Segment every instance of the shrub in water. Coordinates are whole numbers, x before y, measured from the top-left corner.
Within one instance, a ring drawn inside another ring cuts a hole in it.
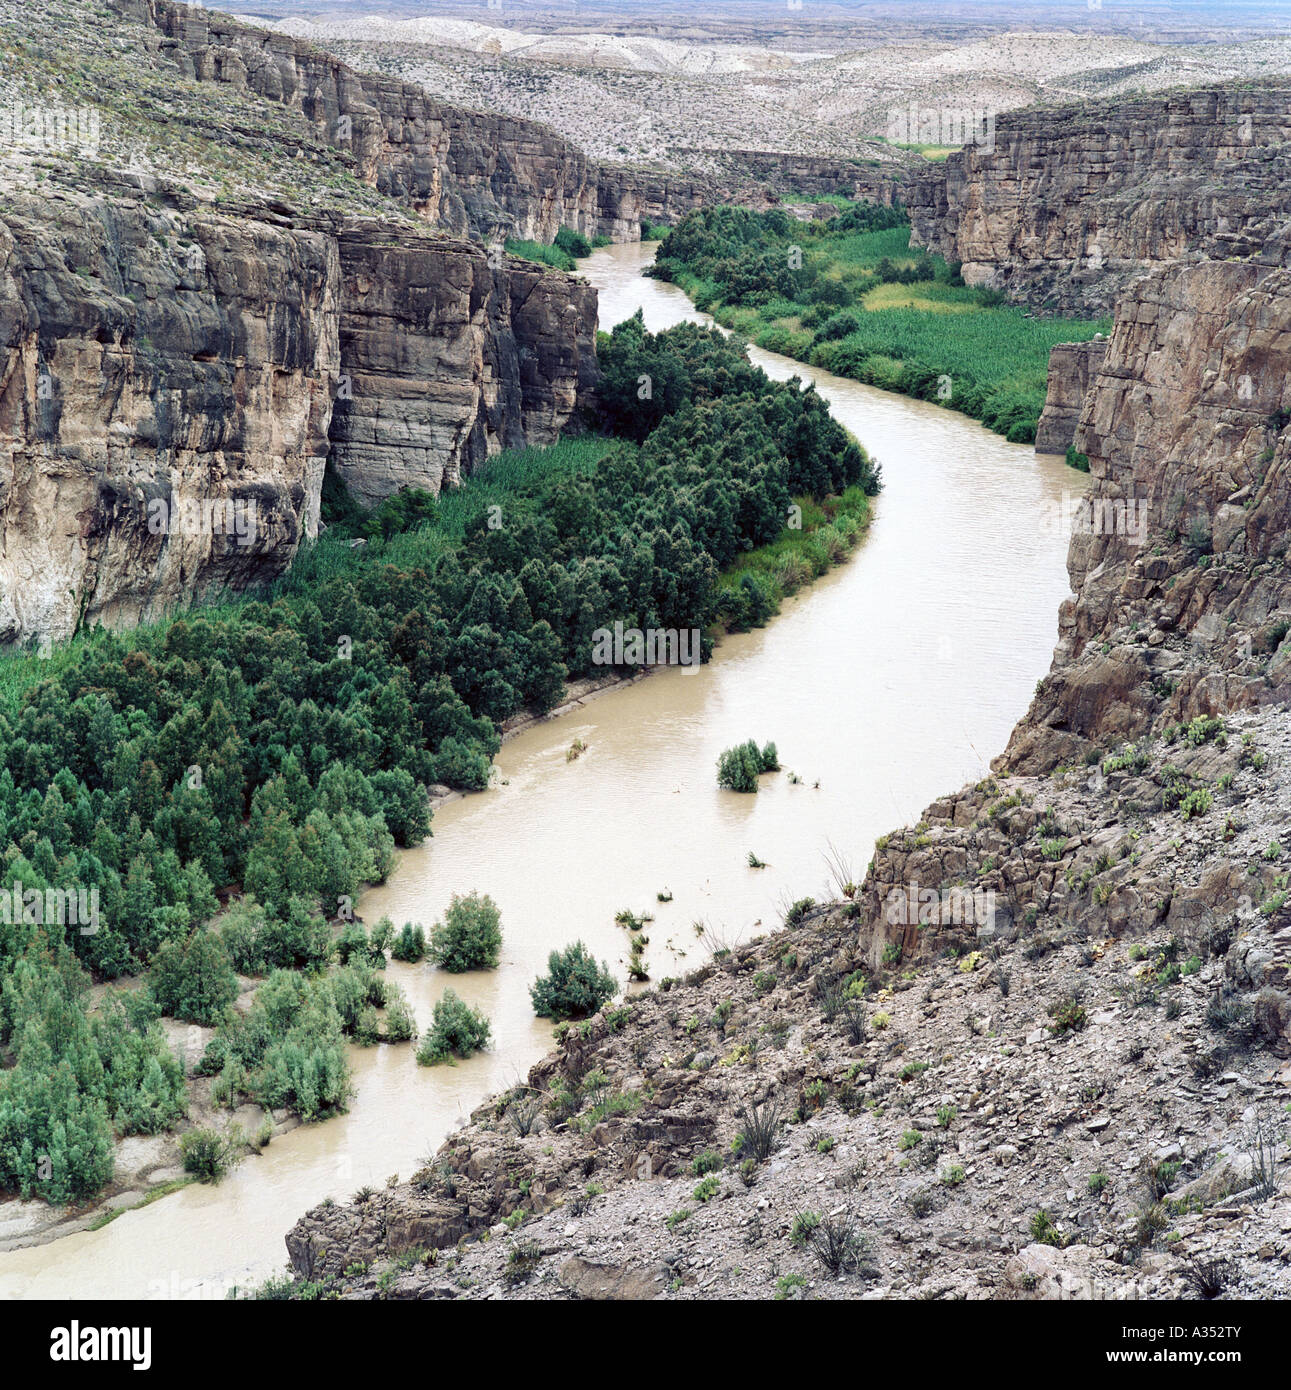
[[[428,953],[429,958],[444,969],[454,973],[495,968],[498,963],[502,938],[500,927],[500,911],[490,897],[473,892],[465,896],[454,895],[442,922],[433,926]]]
[[[540,1016],[561,1020],[587,1016],[594,1013],[617,992],[618,984],[603,962],[599,966],[583,942],[577,941],[564,950],[551,952],[548,961],[548,974],[537,979],[530,989],[534,1010]]]
[[[432,1065],[443,1062],[454,1056],[465,1058],[486,1047],[490,1037],[490,1024],[482,1013],[471,1008],[450,987],[435,1006],[432,1025],[423,1037],[415,1055],[421,1065]]]
[[[739,792],[757,792],[757,777],[762,773],[779,770],[778,752],[774,743],[768,743],[760,750],[752,739],[742,744],[723,751],[718,763],[718,783],[720,787]]]
[[[391,947],[391,955],[394,960],[405,962],[418,962],[426,955],[426,937],[422,925],[406,922]]]

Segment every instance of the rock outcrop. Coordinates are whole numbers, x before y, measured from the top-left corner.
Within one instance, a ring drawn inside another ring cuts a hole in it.
[[[335,241],[320,232],[202,213],[152,211],[140,193],[111,196],[19,199],[0,221],[0,641],[66,637],[84,620],[126,626],[199,594],[270,580],[289,563],[301,538],[316,532],[335,376],[340,366],[337,338],[339,267]]]
[[[480,244],[370,221],[332,224],[269,208],[225,214],[122,178],[97,195],[16,198],[0,222],[0,642],[67,638],[82,625],[130,626],[202,595],[268,582],[287,569],[301,540],[317,533],[322,478],[328,459],[366,504],[408,485],[438,492],[503,448],[553,442],[595,380],[595,292],[578,280],[513,257],[491,257]]]
[[[1291,693],[1291,646],[1282,642],[1291,620],[1291,580],[1286,567],[1291,527],[1291,278],[1284,244],[1271,244],[1266,254],[1249,260],[1182,263],[1137,280],[1123,300],[1103,362],[1086,397],[1074,446],[1089,457],[1093,484],[1089,507],[1076,518],[1068,565],[1076,598],[1061,609],[1055,663],[999,765],[1002,771],[1045,771],[1098,749],[1197,718],[1284,702]]]
[[[0,151],[0,645],[65,639],[86,625],[131,626],[198,597],[275,580],[318,527],[323,472],[329,461],[365,503],[406,485],[438,491],[505,447],[553,442],[595,380],[596,293],[577,279],[503,253],[492,233],[550,235],[577,203],[584,226],[599,226],[597,174],[532,122],[492,126],[488,118],[430,103],[410,87],[356,75],[328,55],[208,12],[159,0],[115,0],[116,18],[73,0],[59,0],[48,61],[81,90],[109,26],[120,72],[103,81],[99,158],[46,143]],[[658,192],[623,175],[606,215],[626,234]]]
[[[595,380],[596,294],[588,285],[507,256],[495,267],[476,243],[415,235],[370,223],[348,226],[339,234],[341,379],[330,430],[333,463],[355,496],[368,506],[404,486],[436,491],[461,479],[501,449],[553,442]]]
[[[1040,108],[1000,114],[992,142],[968,146],[912,180],[907,196],[916,242],[961,263],[966,281],[1002,288],[1009,296],[1056,309],[1107,312],[1134,274],[1187,255],[1239,256],[1258,251],[1270,226],[1291,212],[1291,93],[1285,85],[1236,84],[1134,100],[1117,99],[1071,107]]]
[[[1050,351],[1045,405],[1037,425],[1035,448],[1037,452],[1064,454],[1073,442],[1087,393],[1106,352],[1108,342],[1101,335],[1088,341],[1056,344]]]

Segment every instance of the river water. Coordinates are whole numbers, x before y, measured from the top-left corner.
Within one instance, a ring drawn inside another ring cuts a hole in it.
[[[1067,595],[1066,539],[1052,517],[1087,481],[1057,458],[1039,457],[957,414],[823,373],[754,348],[750,355],[774,377],[812,379],[842,421],[883,465],[884,486],[868,538],[849,562],[789,602],[768,629],[724,639],[713,662],[693,673],[671,668],[529,730],[503,745],[493,789],[440,807],[427,845],[404,854],[389,882],[363,896],[362,916],[434,922],[453,892],[487,891],[501,907],[505,942],[500,969],[450,982],[493,1020],[494,1048],[454,1067],[418,1068],[410,1046],[353,1050],[357,1095],[347,1115],[282,1136],[215,1187],[191,1186],[94,1231],[0,1256],[0,1297],[217,1297],[284,1267],[284,1232],[312,1204],[410,1173],[488,1094],[515,1083],[550,1046],[550,1027],[533,1016],[526,989],[552,949],[580,937],[622,977],[627,934],[613,922],[619,908],[653,912],[646,955],[653,977],[680,973],[707,954],[695,923],[729,944],[775,926],[791,900],[831,892],[826,855],[834,851],[859,880],[878,834],[914,819],[928,802],[984,774],[1050,663],[1059,601]],[[598,250],[579,268],[599,290],[603,328],[641,308],[652,331],[686,319],[704,321],[679,289],[641,276],[656,247],[631,243]],[[765,777],[756,797],[718,791],[714,769],[721,748],[749,738],[776,741],[786,773]],[[391,964],[423,1026],[449,979],[429,966]],[[588,750],[571,762],[566,752],[577,738]],[[749,868],[751,850],[769,867]]]

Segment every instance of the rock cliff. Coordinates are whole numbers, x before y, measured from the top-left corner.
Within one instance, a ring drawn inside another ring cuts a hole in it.
[[[323,471],[329,459],[359,498],[369,504],[406,485],[439,491],[503,448],[553,442],[595,379],[595,292],[579,281],[510,256],[492,261],[479,244],[367,221],[312,226],[194,209],[119,187],[109,196],[17,201],[0,216],[0,519],[0,640],[65,639],[83,624],[132,625],[200,595],[266,582],[286,570],[301,539],[316,534]]]
[[[1106,339],[1101,336],[1085,342],[1056,344],[1050,351],[1045,405],[1037,425],[1035,450],[1044,453],[1064,453],[1073,442],[1086,395],[1106,352]]]
[[[288,567],[301,540],[317,533],[322,475],[329,459],[365,503],[406,485],[438,490],[504,447],[553,442],[595,379],[596,294],[584,284],[466,235],[499,231],[544,235],[564,222],[576,187],[587,225],[598,226],[596,176],[534,126],[495,130],[474,114],[423,105],[413,90],[355,75],[331,58],[203,11],[158,0],[118,0],[107,16],[78,0],[55,0],[56,44],[43,58],[67,88],[96,88],[95,125],[107,138],[84,151],[37,140],[0,156],[0,644],[64,639],[85,625],[130,626],[199,596],[271,581]],[[627,233],[658,192],[625,176],[605,194],[608,219]],[[35,64],[25,74],[33,111],[45,73]]]
[[[153,28],[159,56],[196,81],[226,84],[296,111],[317,137],[351,158],[356,177],[450,232],[491,238],[498,235],[549,242],[562,227],[623,241],[640,237],[640,218],[673,219],[701,200],[702,186],[687,178],[618,166],[600,166],[545,124],[496,113],[470,110],[441,103],[416,86],[376,74],[356,72],[334,56],[303,41],[241,23],[217,12],[164,0],[110,0],[116,10]]]
[[[1118,99],[1073,106],[1006,112],[997,118],[992,142],[969,146],[914,178],[907,193],[916,241],[962,264],[967,281],[999,287],[1012,297],[1067,310],[1107,312],[1128,280],[1149,267],[1190,254],[1243,255],[1258,249],[1271,222],[1291,211],[1291,162],[1287,153],[1291,124],[1291,93],[1285,85],[1235,84],[1134,100]]]
[[[436,491],[454,483],[501,449],[554,442],[595,378],[596,294],[589,286],[508,256],[495,269],[478,245],[369,224],[347,226],[340,234],[339,343],[342,377],[330,428],[333,462],[355,496],[368,506],[404,486]]]
[[[215,215],[151,209],[139,191],[94,197],[17,198],[0,220],[0,639],[67,638],[81,620],[124,627],[192,596],[270,578],[287,566],[302,536],[316,533],[337,355],[339,267],[335,241],[319,232]],[[215,503],[229,506],[208,525],[200,509]]]

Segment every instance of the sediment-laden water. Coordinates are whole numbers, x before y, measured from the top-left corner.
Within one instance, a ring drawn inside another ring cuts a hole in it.
[[[410,1046],[354,1049],[356,1097],[348,1115],[283,1136],[216,1187],[192,1186],[104,1227],[0,1257],[0,1295],[60,1297],[220,1297],[230,1285],[257,1282],[284,1265],[283,1234],[308,1206],[412,1171],[487,1094],[516,1082],[549,1047],[550,1028],[532,1016],[527,987],[551,949],[580,937],[622,974],[627,935],[612,919],[619,908],[653,912],[647,957],[655,977],[679,973],[705,954],[693,924],[700,920],[727,942],[774,927],[788,901],[829,892],[831,846],[859,878],[879,833],[911,820],[935,797],[984,774],[1050,663],[1059,601],[1067,594],[1066,539],[1053,519],[1086,481],[1059,461],[1007,443],[961,415],[861,385],[753,348],[752,357],[774,377],[813,380],[843,422],[882,464],[885,485],[868,538],[849,562],[791,601],[768,629],[723,640],[714,662],[690,674],[674,667],[533,728],[503,745],[494,789],[441,807],[427,845],[403,855],[389,883],[363,896],[362,915],[432,923],[454,891],[485,890],[502,907],[505,947],[499,971],[450,981],[493,1020],[494,1049],[455,1067],[418,1068]],[[603,328],[641,308],[652,331],[699,316],[679,289],[641,276],[655,246],[625,245],[598,250],[581,268],[599,290]],[[748,737],[776,741],[787,774],[764,777],[757,797],[720,792],[713,773],[720,749]],[[431,966],[391,965],[423,1024],[449,979]],[[566,760],[575,738],[588,745],[581,757]],[[748,868],[750,850],[770,867]]]

